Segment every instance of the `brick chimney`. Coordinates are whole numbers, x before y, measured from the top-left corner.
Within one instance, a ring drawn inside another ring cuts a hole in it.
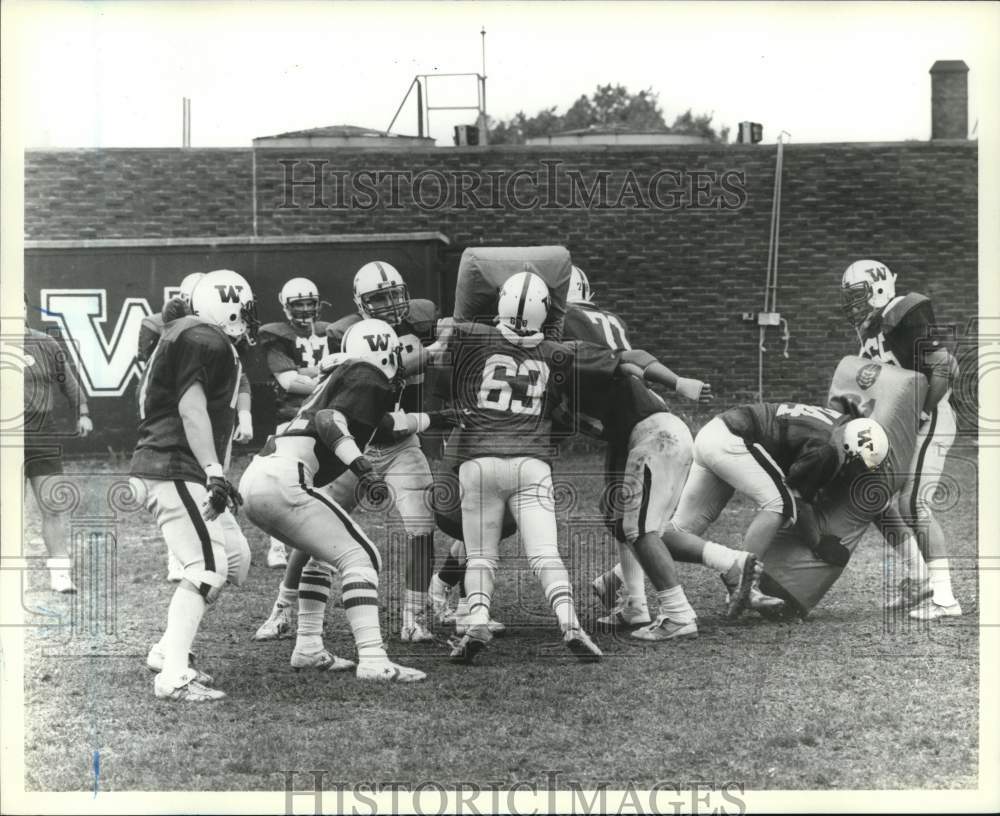
[[[968,67],[963,60],[937,60],[930,69],[932,92],[932,128],[931,139],[968,139]]]

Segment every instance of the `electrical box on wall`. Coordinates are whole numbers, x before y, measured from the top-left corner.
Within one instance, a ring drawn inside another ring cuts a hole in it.
[[[761,326],[776,326],[780,325],[781,318],[780,313],[770,312],[760,312],[757,316],[757,323]]]

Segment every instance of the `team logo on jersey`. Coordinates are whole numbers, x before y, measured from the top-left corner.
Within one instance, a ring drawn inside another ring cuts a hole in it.
[[[389,335],[385,334],[371,334],[364,336],[369,345],[371,351],[385,351],[389,349]]]
[[[881,366],[873,363],[861,367],[856,374],[856,379],[857,383],[862,390],[866,390],[873,386],[880,374],[881,370]]]
[[[221,302],[226,303],[236,303],[240,302],[240,293],[242,293],[244,286],[237,284],[221,284],[214,286],[219,293]]]

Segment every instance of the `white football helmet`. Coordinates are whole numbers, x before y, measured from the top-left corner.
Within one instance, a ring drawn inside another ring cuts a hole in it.
[[[843,448],[848,460],[855,459],[860,459],[869,470],[874,470],[885,460],[889,450],[889,441],[886,432],[878,422],[872,419],[863,417],[851,420],[844,427]]]
[[[178,297],[188,305],[191,301],[191,296],[194,289],[199,280],[203,277],[205,273],[199,272],[195,272],[189,274],[183,278],[179,286],[179,290]]]
[[[499,292],[497,310],[500,325],[505,325],[519,334],[530,334],[540,330],[548,314],[550,303],[550,293],[547,285],[538,275],[525,271],[513,275],[505,281]]]
[[[387,322],[377,319],[365,319],[350,326],[342,336],[341,352],[353,358],[366,360],[381,369],[391,382],[400,370],[401,360],[401,344],[395,331]]]
[[[401,275],[391,264],[381,261],[374,261],[366,264],[356,273],[353,286],[355,303],[359,313],[366,318],[383,320],[394,326],[398,325],[408,316],[410,307],[408,289]]]
[[[245,336],[253,343],[259,324],[252,289],[244,277],[232,270],[222,269],[204,274],[193,289],[190,303],[192,312],[206,322],[219,326],[235,342]]]
[[[592,295],[588,279],[585,273],[578,267],[574,265],[571,270],[571,274],[567,299],[567,303],[591,302]]]
[[[285,283],[279,293],[278,299],[284,311],[287,320],[294,326],[301,328],[310,328],[319,315],[320,302],[318,289],[314,283],[308,279],[299,277],[291,279]]]
[[[854,326],[860,326],[875,311],[882,308],[895,298],[895,283],[896,277],[886,265],[874,260],[860,260],[851,264],[843,274],[842,283],[842,302],[844,311]]]

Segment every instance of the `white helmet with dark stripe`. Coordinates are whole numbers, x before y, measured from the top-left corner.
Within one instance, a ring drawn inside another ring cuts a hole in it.
[[[878,261],[865,259],[854,262],[847,268],[842,277],[842,308],[854,326],[860,326],[874,312],[884,307],[895,298],[895,287],[896,275],[884,264]]]
[[[298,327],[303,328],[311,326],[319,314],[320,302],[318,289],[314,283],[306,278],[299,277],[291,279],[285,283],[279,293],[279,301],[289,322]]]
[[[529,334],[539,331],[548,315],[550,303],[550,293],[548,287],[541,277],[531,272],[526,271],[515,274],[506,280],[500,290],[498,300],[498,322],[520,334]]]
[[[183,278],[179,286],[179,292],[177,296],[185,303],[189,304],[191,300],[191,295],[198,281],[203,277],[205,273],[199,272],[195,272],[189,274]]]
[[[366,264],[356,273],[354,280],[354,301],[359,313],[366,318],[383,320],[393,326],[397,325],[408,317],[410,306],[408,289],[400,274],[395,267],[385,261],[374,261]]]
[[[588,279],[585,273],[578,266],[572,265],[569,287],[566,300],[569,303],[591,302],[592,295]]]
[[[376,319],[364,319],[350,326],[343,335],[341,345],[341,352],[350,358],[365,360],[379,367],[391,382],[399,370],[401,359],[401,344],[395,331],[387,322]]]

